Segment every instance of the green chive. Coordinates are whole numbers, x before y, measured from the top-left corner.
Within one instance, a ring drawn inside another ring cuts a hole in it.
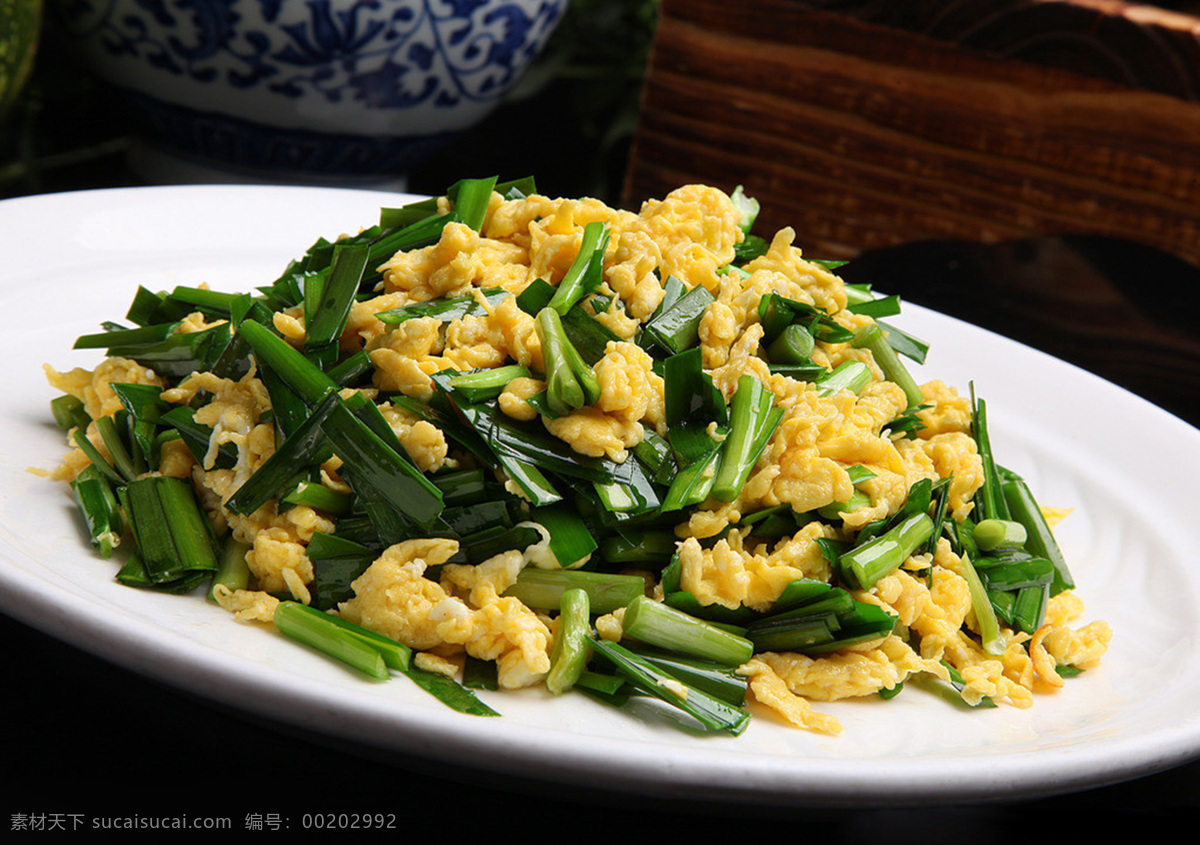
[[[589,657],[590,623],[590,609],[587,591],[573,587],[563,593],[560,600],[559,624],[551,654],[551,668],[546,678],[546,686],[552,694],[559,695],[573,687],[586,666]]]
[[[749,640],[696,618],[643,595],[636,598],[626,607],[623,623],[623,632],[629,637],[669,651],[732,666],[744,664],[753,656],[754,646]]]

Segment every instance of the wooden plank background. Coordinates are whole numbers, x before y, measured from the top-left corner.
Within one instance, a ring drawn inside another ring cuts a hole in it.
[[[928,238],[964,238],[990,242],[1037,235],[1079,233],[1125,237],[1166,250],[1200,266],[1200,103],[1175,94],[1196,97],[1197,21],[1188,16],[1121,3],[979,2],[808,2],[760,0],[751,6],[711,0],[664,0],[623,200],[630,205],[696,179],[729,188],[741,183],[764,203],[764,226],[792,225],[811,254],[847,258],[863,250]],[[1112,57],[1120,43],[1138,44],[1137,53],[1158,57],[1139,75]],[[1079,70],[1058,67],[1072,63],[1068,44],[1075,43]],[[1158,85],[1159,90],[1131,87],[1130,82]]]

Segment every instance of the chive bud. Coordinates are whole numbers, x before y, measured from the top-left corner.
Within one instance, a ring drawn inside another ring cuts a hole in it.
[[[991,551],[1001,548],[1009,548],[1022,546],[1026,542],[1027,534],[1025,527],[1020,523],[1015,521],[992,518],[983,520],[976,525],[973,532],[973,537],[978,548],[984,551]]]

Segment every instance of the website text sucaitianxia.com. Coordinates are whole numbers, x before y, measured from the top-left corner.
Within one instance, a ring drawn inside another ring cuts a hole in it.
[[[321,813],[285,814],[252,812],[240,817],[169,815],[124,815],[102,816],[83,813],[59,812],[15,812],[10,815],[9,830],[19,832],[104,830],[235,830],[342,829],[395,829],[398,819],[395,813]]]

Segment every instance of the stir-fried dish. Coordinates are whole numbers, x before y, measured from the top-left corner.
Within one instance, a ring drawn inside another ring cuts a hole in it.
[[[744,731],[753,700],[798,727],[834,734],[843,728],[819,703],[868,695],[888,700],[912,685],[937,686],[972,706],[1025,706],[1101,660],[1112,634],[1105,622],[1077,623],[1084,610],[1050,526],[1065,513],[1040,506],[988,437],[986,401],[969,386],[917,382],[909,370],[928,347],[898,326],[899,300],[839,279],[836,262],[805,259],[788,228],[767,239],[752,232],[758,206],[741,192],[690,184],[634,212],[538,194],[530,180],[467,179],[437,198],[382,210],[378,223],[355,234],[317,242],[278,277],[249,292],[139,289],[124,320],[79,338],[75,347],[106,350],[99,367],[46,373],[61,395],[52,408],[73,449],[53,475],[68,482],[98,554],[115,559],[117,580],[136,588],[202,595],[240,620],[298,638],[374,679],[402,674],[464,713],[495,714],[474,690],[536,687],[622,706],[633,697],[680,709],[706,730]]]

